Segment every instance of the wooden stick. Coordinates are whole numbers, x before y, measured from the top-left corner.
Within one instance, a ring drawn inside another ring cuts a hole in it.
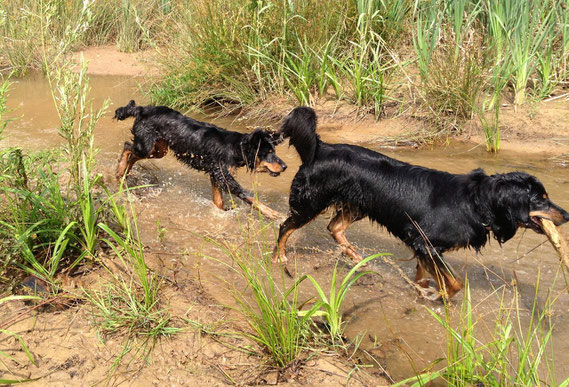
[[[558,229],[555,225],[551,220],[540,218],[542,229],[557,252],[561,261],[569,272],[569,250],[568,245],[566,239],[562,237]]]

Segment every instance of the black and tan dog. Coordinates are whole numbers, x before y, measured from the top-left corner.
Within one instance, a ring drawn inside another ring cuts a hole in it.
[[[131,100],[126,106],[116,109],[114,119],[123,120],[133,116],[135,120],[131,131],[134,137],[133,142],[125,142],[123,151],[118,164],[116,175],[119,180],[139,160],[147,158],[162,158],[171,148],[176,158],[192,168],[209,174],[212,186],[213,200],[217,208],[224,209],[222,192],[230,193],[258,209],[265,216],[272,219],[278,218],[280,214],[258,201],[253,194],[242,187],[235,179],[232,174],[236,168],[245,166],[249,171],[267,172],[272,176],[277,176],[286,169],[286,164],[275,154],[275,145],[283,140],[280,136],[258,129],[248,134],[225,130],[212,124],[197,121],[165,106],[138,106]]]
[[[536,177],[522,172],[488,175],[479,169],[466,174],[454,174],[405,163],[365,148],[344,144],[330,144],[323,142],[315,132],[317,123],[315,112],[311,108],[298,107],[285,118],[282,133],[298,151],[302,164],[292,183],[289,201],[291,214],[280,227],[274,259],[286,262],[285,247],[290,234],[309,222],[329,207],[335,208],[336,214],[327,227],[346,254],[358,262],[361,257],[343,234],[350,224],[365,217],[381,225],[411,248],[418,259],[416,281],[423,289],[428,287],[427,272],[436,279],[444,295],[450,298],[463,287],[454,275],[441,256],[446,251],[458,248],[471,247],[477,251],[487,243],[491,232],[501,244],[513,237],[520,226],[542,233],[539,218],[548,218],[558,226],[569,220],[569,213],[551,202],[543,186]],[[424,289],[423,296],[432,299],[440,298],[440,294]]]

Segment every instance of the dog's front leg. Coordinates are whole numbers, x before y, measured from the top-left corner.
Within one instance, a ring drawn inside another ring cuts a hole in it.
[[[349,256],[355,262],[360,262],[363,258],[357,251],[357,249],[346,239],[345,232],[351,223],[362,218],[352,214],[347,207],[345,207],[337,212],[336,216],[332,219],[327,227],[333,237],[341,247],[343,252]]]
[[[249,202],[253,207],[260,211],[262,215],[263,215],[269,219],[274,220],[278,220],[283,218],[283,215],[277,211],[276,211],[265,205],[256,198],[254,197],[248,197],[245,201]]]
[[[228,210],[224,207],[223,201],[223,198],[221,189],[216,185],[216,182],[213,176],[210,176],[210,179],[212,187],[212,193],[214,205],[218,208],[224,211]]]
[[[123,151],[119,160],[116,171],[115,175],[117,179],[121,179],[124,175],[128,173],[134,164],[140,159],[134,154],[133,149],[133,144],[128,141],[124,143]]]
[[[283,217],[279,212],[273,210],[256,199],[252,193],[245,189],[238,183],[230,172],[225,167],[219,167],[214,169],[210,175],[212,180],[212,185],[218,187],[222,187],[229,193],[234,196],[236,196],[245,202],[251,205],[259,211],[266,217],[273,220],[277,220]]]

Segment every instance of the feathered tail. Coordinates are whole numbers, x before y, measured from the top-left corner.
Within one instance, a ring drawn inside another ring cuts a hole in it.
[[[140,115],[142,111],[142,107],[140,106],[136,106],[134,100],[131,100],[126,106],[120,107],[115,110],[115,112],[114,119],[121,120],[121,121],[126,119],[130,117],[139,118]]]
[[[281,132],[284,138],[290,138],[290,144],[294,146],[298,153],[302,161],[303,165],[309,165],[313,162],[320,138],[316,133],[317,117],[313,109],[309,107],[297,107],[288,114],[284,121]]]

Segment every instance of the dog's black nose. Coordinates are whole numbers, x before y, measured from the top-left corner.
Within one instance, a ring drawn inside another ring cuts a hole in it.
[[[564,222],[568,222],[569,220],[569,212],[565,211],[563,216],[564,220]]]
[[[281,162],[282,171],[285,171],[287,169],[287,165],[283,162]],[[566,215],[568,215],[567,213]]]

